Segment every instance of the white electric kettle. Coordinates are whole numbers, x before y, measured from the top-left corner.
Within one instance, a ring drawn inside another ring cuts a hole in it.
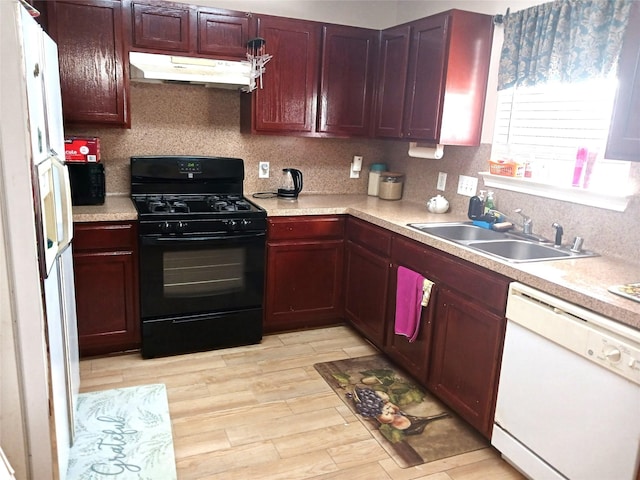
[[[449,203],[446,198],[441,195],[436,196],[431,198],[427,203],[427,208],[429,212],[434,213],[445,213],[449,208]]]

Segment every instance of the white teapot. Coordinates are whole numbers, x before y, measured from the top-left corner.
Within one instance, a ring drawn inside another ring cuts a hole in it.
[[[434,213],[445,213],[449,208],[449,202],[442,195],[438,195],[431,198],[427,203],[427,208],[429,212]]]

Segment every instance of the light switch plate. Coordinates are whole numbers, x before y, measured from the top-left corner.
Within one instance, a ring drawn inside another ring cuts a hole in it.
[[[269,171],[270,167],[269,162],[262,161],[260,162],[259,163],[259,178],[269,178]]]
[[[446,186],[447,173],[443,172],[439,172],[438,176],[437,185],[437,190],[444,191]]]
[[[463,195],[470,197],[474,196],[476,194],[478,179],[475,177],[460,175],[459,177],[458,188],[457,193]]]

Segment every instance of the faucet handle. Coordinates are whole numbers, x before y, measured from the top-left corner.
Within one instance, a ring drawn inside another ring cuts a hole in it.
[[[523,217],[523,226],[522,224],[523,233],[528,234],[532,234],[532,231],[533,223],[531,218],[523,213],[521,208],[518,208],[513,211]]]

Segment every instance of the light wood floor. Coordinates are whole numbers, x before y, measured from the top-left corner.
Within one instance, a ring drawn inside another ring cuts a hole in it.
[[[373,354],[376,350],[346,326],[267,336],[259,345],[148,360],[144,360],[136,353],[83,360],[81,364],[81,392],[153,383],[165,383],[168,393],[178,476],[179,480],[202,479],[246,480],[251,479],[288,480],[302,479],[395,480],[507,480],[524,478],[489,448],[407,469],[399,468],[313,368],[314,363]]]

